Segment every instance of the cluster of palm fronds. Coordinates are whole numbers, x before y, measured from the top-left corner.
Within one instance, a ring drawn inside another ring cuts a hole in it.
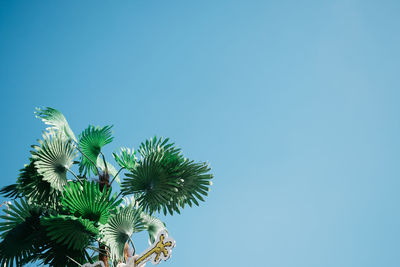
[[[4,196],[15,200],[3,210],[0,223],[0,266],[21,266],[30,262],[55,266],[73,266],[102,259],[107,265],[125,261],[127,256],[124,252],[127,246],[134,245],[131,238],[133,233],[145,230],[149,232],[149,238],[152,243],[159,230],[165,229],[165,224],[153,215],[156,211],[166,214],[178,213],[187,205],[198,204],[208,192],[212,177],[207,163],[196,163],[182,156],[181,151],[166,139],[153,138],[141,144],[136,155],[136,150],[123,148],[117,153],[113,153],[114,160],[119,165],[119,170],[107,161],[102,151],[103,146],[113,141],[111,126],[99,127],[90,126],[81,133],[77,139],[62,113],[52,108],[36,110],[36,116],[50,126],[44,133],[38,145],[34,145],[28,164],[22,169],[16,183],[2,188],[0,193]],[[112,185],[115,180],[120,184],[121,192],[112,194]],[[134,200],[123,203],[123,196]],[[76,175],[72,169],[75,164],[79,171]],[[125,173],[126,178],[119,178],[121,171]]]

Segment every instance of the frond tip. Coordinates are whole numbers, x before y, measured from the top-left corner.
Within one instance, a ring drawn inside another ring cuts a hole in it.
[[[126,148],[122,148],[121,147],[120,152],[119,156],[118,154],[114,152],[113,155],[113,156],[115,160],[121,168],[124,168],[128,170],[134,169],[137,163],[136,152],[134,149]]]
[[[35,114],[37,118],[41,119],[45,124],[52,126],[48,128],[48,130],[53,129],[59,131],[67,137],[70,138],[76,142],[76,138],[63,114],[59,111],[55,109],[48,107],[44,108],[36,108]]]
[[[20,193],[19,192],[18,188],[18,184],[10,184],[12,185],[5,186],[0,189],[0,194],[4,196],[4,197],[11,198],[18,198]]]

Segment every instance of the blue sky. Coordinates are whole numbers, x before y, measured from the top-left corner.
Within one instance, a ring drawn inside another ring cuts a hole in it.
[[[115,141],[105,148],[109,156],[121,146],[137,147],[144,140],[155,135],[170,137],[190,159],[210,162],[215,178],[209,198],[199,207],[184,210],[182,215],[163,218],[177,243],[173,257],[161,266],[188,267],[212,266],[339,267],[400,266],[400,215],[399,211],[400,169],[399,73],[400,65],[400,5],[398,1],[256,1],[252,0],[184,1],[127,0],[115,1],[0,1],[0,111],[3,128],[0,141],[2,169],[0,187],[14,182],[21,167],[28,161],[30,144],[35,144],[45,126],[32,115],[35,106],[50,106],[63,111],[76,134],[89,124],[100,125],[114,124]],[[145,235],[139,234],[135,239],[139,252],[147,247]]]

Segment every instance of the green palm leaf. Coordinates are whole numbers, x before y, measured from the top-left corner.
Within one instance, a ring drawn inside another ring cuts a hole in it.
[[[47,234],[50,238],[52,240],[59,244],[67,246],[68,249],[79,250],[85,249],[88,245],[94,241],[98,233],[98,229],[94,226],[93,222],[86,219],[78,218],[73,216],[57,215],[59,216],[43,217],[41,220],[41,224],[46,228]]]
[[[121,148],[119,156],[117,153],[113,153],[113,156],[115,160],[121,168],[124,168],[129,170],[134,169],[137,163],[136,152],[133,148],[132,150],[129,148]]]
[[[111,196],[111,189],[101,191],[99,186],[100,185],[94,182],[83,181],[83,186],[79,183],[69,183],[69,186],[66,186],[63,194],[62,203],[71,213],[94,222],[98,222],[102,224],[106,223],[110,213],[114,211],[119,204],[120,204],[123,199],[117,200],[116,195]]]
[[[41,119],[45,124],[53,126],[48,129],[54,129],[59,131],[69,138],[70,138],[76,142],[76,138],[64,116],[61,112],[55,109],[48,107],[46,108],[36,108],[36,112],[35,113],[37,118]]]
[[[204,201],[202,195],[206,195],[211,182],[212,175],[207,173],[210,169],[206,163],[195,163],[183,157],[179,149],[168,143],[168,139],[163,140],[154,138],[141,144],[139,151],[142,156],[136,167],[126,174],[127,178],[123,180],[121,189],[124,195],[134,194],[138,195],[137,201],[144,210],[150,213],[163,211],[165,215],[168,211],[171,215],[175,211],[179,213],[181,208],[187,204],[192,205],[192,203],[198,204],[197,200]]]
[[[154,216],[149,215],[144,212],[142,212],[141,215],[141,217],[144,223],[146,229],[149,235],[149,242],[150,244],[154,243],[158,233],[162,230],[166,230],[165,222],[164,224],[161,220]]]
[[[37,151],[32,151],[32,157],[35,161],[35,166],[39,174],[43,176],[43,180],[47,181],[55,189],[61,191],[67,182],[67,171],[71,166],[76,155],[76,151],[74,145],[68,140],[58,133],[52,131],[43,133],[43,140],[39,140],[41,146],[32,146]]]
[[[196,163],[187,159],[184,159],[180,166],[181,171],[180,176],[180,180],[178,181],[179,189],[176,194],[174,194],[172,198],[171,203],[176,203],[183,208],[185,204],[189,204],[191,207],[193,202],[197,206],[199,205],[198,200],[205,201],[203,197],[208,195],[209,188],[212,184],[211,180],[213,177],[213,175],[209,173],[210,169],[209,165],[203,162],[199,163]],[[175,207],[171,207],[178,212],[180,212]]]
[[[39,260],[41,265],[46,265],[54,267],[69,267],[74,266],[79,267],[75,262],[82,264],[88,261],[90,257],[86,251],[87,250],[79,250],[69,249],[66,245],[62,245],[52,240],[48,237],[44,233],[42,239],[40,239],[41,245],[36,251],[35,258]]]
[[[37,230],[40,226],[39,218],[41,214],[41,210],[38,206],[30,204],[22,198],[18,203],[16,200],[13,204],[9,205],[9,209],[5,209],[2,211],[6,214],[0,216],[4,221],[0,222],[0,237],[2,240],[0,244],[0,266],[13,266],[14,262],[17,266],[21,266],[31,260],[32,260],[31,254],[35,252],[35,244],[37,237]]]
[[[155,135],[152,139],[146,140],[143,144],[142,142],[138,150],[141,156],[144,157],[148,156],[157,152],[166,151],[171,154],[178,155],[182,152],[180,149],[174,146],[174,143],[169,143],[169,138],[165,138],[165,139],[162,137],[158,139]]]
[[[58,206],[59,202],[60,192],[52,187],[50,183],[44,180],[42,175],[39,174],[35,166],[35,160],[30,159],[30,164],[25,165],[23,169],[20,170],[20,174],[17,181],[18,185],[18,189],[21,194],[32,202],[38,204],[42,206],[46,206],[54,208]]]
[[[0,194],[4,196],[4,197],[11,198],[18,198],[20,194],[18,188],[18,184],[10,184],[12,185],[5,186],[0,189]]]
[[[125,243],[129,240],[131,235],[136,232],[139,232],[145,229],[143,221],[141,218],[141,211],[134,208],[130,206],[126,206],[118,209],[118,211],[109,218],[106,224],[100,227],[103,242],[109,246],[111,250],[111,258],[118,261],[123,259],[123,254]]]
[[[103,146],[113,141],[113,139],[111,130],[112,126],[98,127],[90,126],[82,132],[79,139],[79,146],[82,153],[79,171],[84,174],[88,174],[92,171],[97,175],[97,166],[93,165],[95,164]]]

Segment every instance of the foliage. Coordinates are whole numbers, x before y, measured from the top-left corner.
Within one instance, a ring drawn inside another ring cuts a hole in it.
[[[41,220],[41,224],[47,229],[47,234],[50,238],[52,240],[62,245],[66,245],[68,249],[81,250],[85,249],[88,245],[94,241],[97,236],[99,231],[95,226],[94,223],[89,220],[78,217],[73,216],[61,215],[55,215],[57,216],[43,217]]]
[[[40,146],[32,146],[36,151],[32,151],[32,158],[36,161],[34,163],[38,173],[43,176],[43,180],[47,181],[55,189],[62,191],[64,186],[67,182],[67,172],[72,165],[76,154],[75,148],[71,141],[65,138],[59,133],[51,131],[43,133],[43,140],[39,140]]]
[[[158,232],[166,229],[165,224],[153,214],[159,212],[169,213],[180,212],[186,205],[199,204],[207,194],[212,176],[207,163],[196,163],[184,157],[180,149],[166,139],[155,137],[142,143],[138,150],[123,148],[112,154],[119,169],[115,168],[113,164],[107,161],[102,151],[103,147],[113,141],[111,126],[90,126],[81,133],[77,139],[63,114],[54,108],[38,108],[35,113],[48,127],[39,141],[39,145],[34,145],[28,163],[21,169],[15,184],[8,185],[0,189],[0,194],[14,201],[6,204],[0,219],[0,266],[22,266],[28,263],[35,263],[58,267],[73,266],[94,261],[98,256],[89,256],[93,252],[108,257],[110,265],[125,261],[124,248],[133,244],[132,236],[138,232],[146,230],[149,235],[149,242],[154,242]],[[113,180],[121,184],[121,194],[112,193]],[[123,196],[130,200],[123,204]],[[79,175],[75,174],[74,169],[79,169]],[[123,169],[126,177],[120,177],[122,172]],[[97,178],[89,177],[94,174]]]
[[[184,208],[185,204],[191,205],[193,201],[198,206],[198,200],[204,201],[202,195],[206,196],[212,175],[208,174],[209,168],[206,163],[195,163],[183,157],[180,149],[175,147],[173,143],[168,143],[169,139],[161,139],[154,138],[141,144],[139,151],[141,158],[137,163],[137,165],[126,174],[127,178],[122,183],[122,191],[124,195],[134,194],[135,193],[139,195],[137,200],[144,209],[150,213],[159,212],[163,211],[165,215],[168,212],[172,215],[174,211],[180,213],[180,208]]]
[[[101,152],[102,147],[107,144],[113,141],[111,130],[112,126],[98,127],[90,126],[82,132],[80,136],[79,142],[79,146],[82,154],[81,158],[80,167],[79,169],[81,173],[90,174],[91,170],[95,174],[97,174],[97,164],[96,166],[97,159]]]
[[[82,185],[79,183],[69,183],[69,185],[65,187],[62,201],[63,205],[67,208],[70,213],[97,223],[97,222],[102,224],[106,223],[109,216],[123,200],[117,200],[116,195],[111,196],[111,189],[101,191],[98,183],[84,181]]]
[[[111,256],[113,260],[122,260],[125,243],[129,241],[133,233],[143,231],[145,228],[144,224],[141,218],[141,211],[130,206],[119,208],[117,213],[112,215],[109,219],[107,223],[101,227],[101,231],[103,236],[102,238],[106,244],[110,247],[112,252]]]

